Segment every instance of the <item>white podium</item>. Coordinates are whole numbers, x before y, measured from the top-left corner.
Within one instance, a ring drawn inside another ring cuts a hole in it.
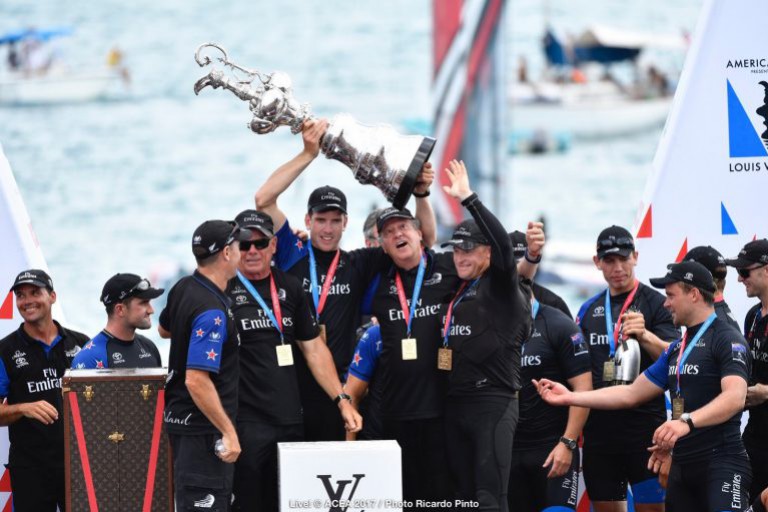
[[[335,512],[393,512],[402,510],[402,492],[401,449],[395,441],[355,441],[351,442],[320,442],[278,443],[279,491],[281,512],[303,512],[312,511]]]

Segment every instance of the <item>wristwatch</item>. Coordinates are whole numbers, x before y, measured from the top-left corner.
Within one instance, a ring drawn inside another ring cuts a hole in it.
[[[686,423],[689,427],[692,432],[695,428],[695,426],[691,417],[690,413],[684,412],[686,413],[682,413],[679,419],[680,420]]]
[[[577,441],[563,436],[559,440],[560,442],[564,444],[571,450],[575,450],[577,447]]]
[[[334,403],[338,405],[339,404],[341,400],[348,400],[351,404],[352,400],[351,396],[345,393],[341,393],[334,398]]]

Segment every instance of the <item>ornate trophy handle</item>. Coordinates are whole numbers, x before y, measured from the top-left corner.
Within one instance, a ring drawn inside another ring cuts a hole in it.
[[[346,115],[336,115],[321,140],[321,150],[327,157],[340,161],[350,169],[359,182],[376,186],[395,207],[402,208],[408,202],[423,164],[428,160],[435,143],[434,138],[419,136],[401,136],[392,127],[363,125]],[[288,126],[293,134],[301,133],[304,120],[313,118],[308,104],[301,104],[294,98],[291,78],[286,74],[278,71],[268,74],[240,66],[230,61],[227,53],[219,44],[205,43],[197,48],[194,59],[201,68],[213,63],[212,57],[202,55],[208,47],[217,50],[222,55],[215,57],[225,69],[213,69],[194,84],[195,95],[206,87],[227,89],[247,103],[253,117],[247,125],[256,134],[267,134],[282,126]],[[242,78],[236,73],[245,74]]]

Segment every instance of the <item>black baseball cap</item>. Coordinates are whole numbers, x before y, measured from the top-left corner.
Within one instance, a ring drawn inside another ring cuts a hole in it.
[[[744,246],[736,258],[726,259],[726,264],[734,267],[738,269],[742,268],[746,268],[754,264],[759,264],[764,265],[768,264],[768,239],[761,239],[751,241]]]
[[[215,220],[209,220],[201,224],[194,232],[192,242],[192,251],[196,258],[205,258],[211,256],[220,252],[223,248],[237,240],[242,241],[249,240],[251,235],[249,230],[240,228],[237,223],[233,221]]]
[[[52,279],[50,277],[45,271],[38,269],[28,269],[18,274],[15,279],[10,291],[14,291],[21,285],[29,284],[41,288],[47,288],[50,292],[54,291]]]
[[[451,239],[441,245],[441,247],[449,247],[447,246],[458,247],[464,250],[471,250],[480,245],[490,245],[477,224],[474,220],[470,219],[458,224],[454,230]]]
[[[508,234],[513,247],[513,252],[515,260],[517,260],[523,257],[527,248],[527,242],[525,233],[518,230],[516,230]]]
[[[401,219],[416,220],[407,208],[399,209],[392,207],[387,207],[380,212],[376,223],[380,236],[384,226],[389,220],[396,219]]]
[[[666,276],[659,278],[652,278],[649,280],[652,286],[658,288],[664,288],[667,284],[671,284],[681,282],[690,285],[694,287],[714,293],[716,289],[713,277],[709,270],[703,264],[693,261],[684,261],[682,262],[668,265],[668,270]]]
[[[597,257],[601,259],[608,255],[617,254],[623,257],[627,258],[635,251],[635,247],[633,238],[629,231],[622,227],[614,225],[602,230],[597,239],[596,245]]]
[[[274,237],[274,225],[271,216],[261,211],[250,209],[241,212],[236,216],[235,221],[240,227],[250,230],[257,230],[269,238]]]
[[[108,305],[122,301],[132,297],[136,297],[142,299],[153,299],[158,297],[164,293],[164,289],[157,289],[152,287],[149,281],[135,274],[127,273],[118,273],[111,277],[104,285],[100,299],[103,304]]]
[[[336,209],[345,214],[347,213],[347,202],[346,197],[342,191],[334,187],[328,186],[324,186],[316,189],[310,194],[308,202],[308,213],[318,213]]]
[[[726,261],[722,254],[711,246],[697,246],[687,252],[682,261],[695,261],[703,265],[714,276],[719,273],[720,278],[724,278],[726,273],[723,270],[726,265]]]

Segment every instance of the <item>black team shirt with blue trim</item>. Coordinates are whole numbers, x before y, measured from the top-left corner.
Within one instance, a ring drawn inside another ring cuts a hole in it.
[[[619,453],[629,451],[641,451],[646,449],[656,428],[666,420],[666,408],[664,396],[660,396],[636,408],[629,410],[591,410],[584,431],[584,443],[586,447],[605,453]],[[577,317],[577,322],[582,330],[589,347],[592,366],[593,388],[598,389],[608,385],[602,380],[604,363],[609,359],[609,342],[606,330],[604,290],[587,301],[581,308]],[[644,315],[645,328],[664,341],[670,342],[680,337],[680,332],[674,325],[670,314],[663,306],[665,299],[663,295],[641,282],[631,305]],[[630,292],[610,297],[611,313],[615,328],[622,307]],[[648,368],[654,361],[641,344],[641,354],[640,373]]]
[[[559,310],[541,303],[534,323],[534,329],[529,339],[523,344],[521,361],[522,387],[520,394],[520,414],[513,445],[515,450],[535,449],[558,441],[565,431],[569,412],[569,408],[551,406],[542,400],[531,380],[546,378],[568,386],[567,380],[591,371],[590,356],[586,341],[579,327],[568,317]]]
[[[10,445],[8,467],[51,467],[60,468],[64,466],[63,402],[61,388],[61,378],[80,348],[89,339],[86,335],[62,327],[58,322],[54,321],[58,331],[58,337],[49,345],[30,337],[21,326],[0,341],[0,398],[6,398],[9,405],[46,400],[58,410],[59,418],[48,426],[35,419],[23,417],[8,426]]]
[[[726,322],[717,318],[696,344],[685,361],[680,378],[682,396],[684,400],[684,412],[692,412],[708,404],[721,393],[721,379],[727,376],[737,376],[749,381],[751,358],[746,341],[740,333]],[[744,449],[740,436],[741,411],[723,423],[708,427],[698,427],[677,441],[674,448],[674,459],[676,463],[709,462],[714,450],[726,453],[742,453]],[[655,385],[675,395],[677,387],[676,367],[680,356],[681,342],[677,341],[670,346],[655,363],[644,372],[647,378]],[[703,324],[687,329],[688,340],[692,340]]]
[[[106,331],[102,331],[85,345],[72,362],[72,368],[76,369],[131,368],[150,368],[162,366],[161,357],[157,348],[153,342],[140,334],[136,334],[133,340],[127,341],[116,338]]]
[[[237,278],[231,279],[227,292],[233,303],[232,307],[241,341],[240,352],[240,378],[238,422],[259,421],[277,425],[301,424],[303,420],[296,366],[296,360],[305,359],[296,344],[316,338],[319,334],[319,329],[306,296],[298,279],[273,267],[272,272],[277,290],[282,316],[284,342],[292,348],[294,365],[278,366],[276,347],[281,344],[279,332],[263,309]],[[272,309],[270,277],[250,282],[270,309]]]
[[[239,366],[238,357],[239,340],[230,306],[230,300],[217,286],[196,270],[193,275],[180,279],[169,292],[167,305],[160,316],[160,326],[172,333],[169,360],[169,374],[166,381],[165,396],[166,402],[164,415],[166,428],[169,433],[177,435],[197,435],[219,433],[217,429],[195,405],[185,385],[186,370],[193,369],[208,372],[227,415],[234,423],[237,411]]]

